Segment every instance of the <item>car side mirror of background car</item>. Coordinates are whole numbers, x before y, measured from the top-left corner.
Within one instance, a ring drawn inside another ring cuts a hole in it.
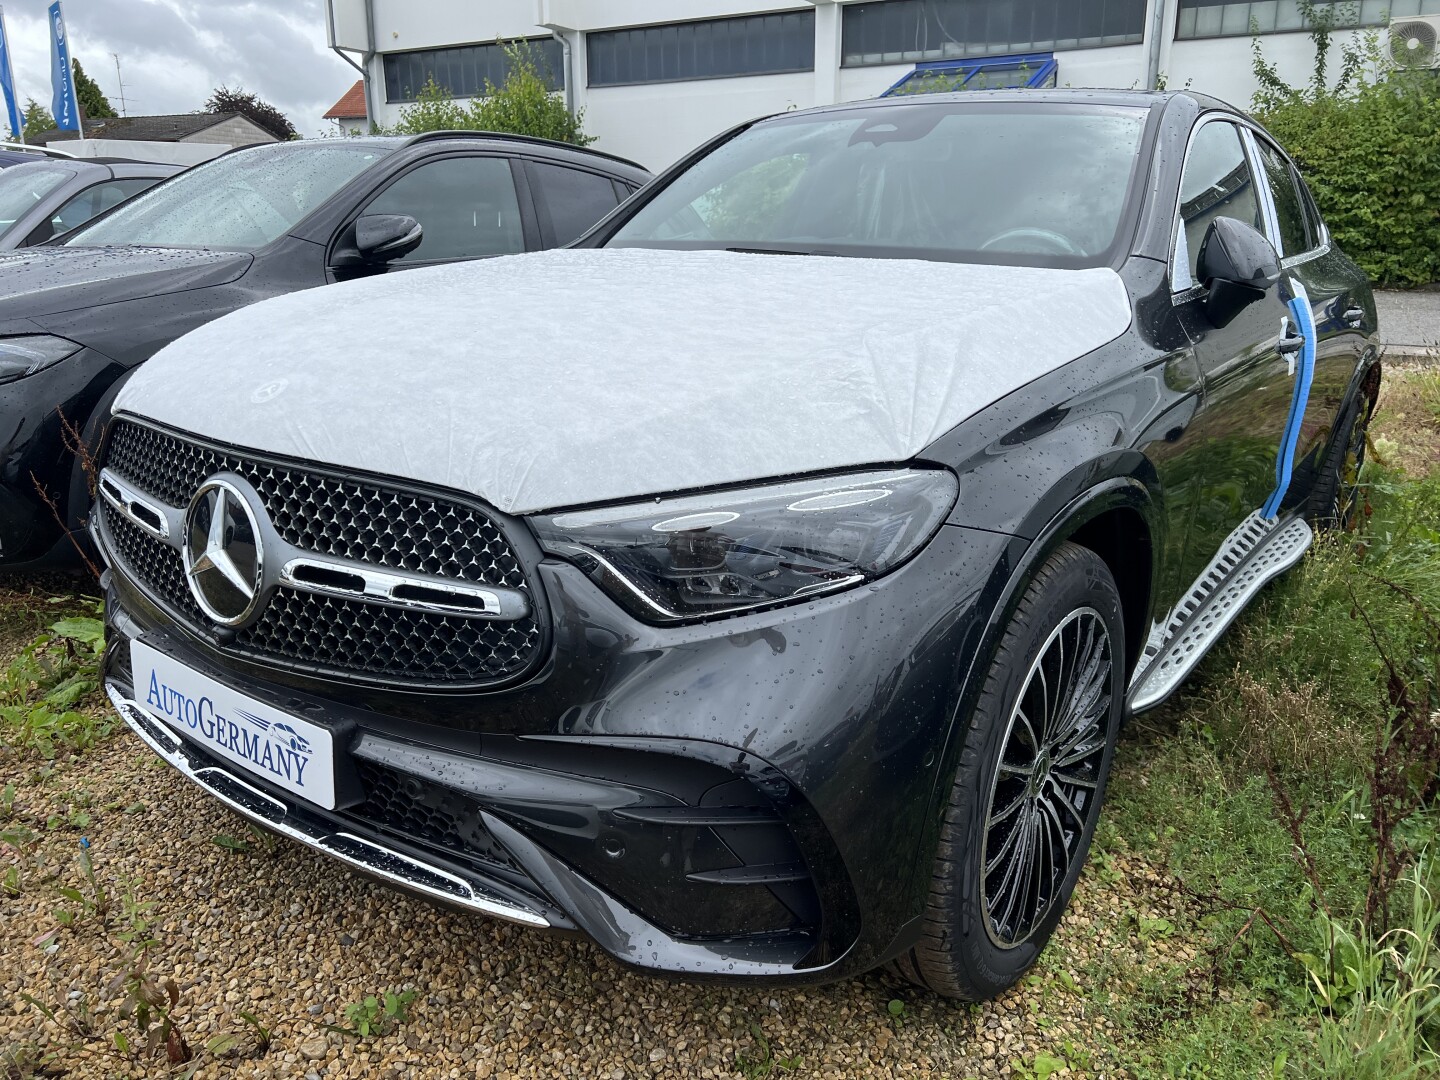
[[[1271,242],[1253,227],[1233,218],[1219,217],[1210,224],[1202,243],[1198,264],[1198,276],[1208,292],[1205,302],[1206,315],[1217,328],[1224,328],[1245,308],[1260,299],[1279,282],[1281,274],[1280,259]]]
[[[419,247],[423,238],[423,227],[410,215],[365,215],[358,218],[336,250],[333,262],[334,267],[353,267],[382,264],[406,255]]]

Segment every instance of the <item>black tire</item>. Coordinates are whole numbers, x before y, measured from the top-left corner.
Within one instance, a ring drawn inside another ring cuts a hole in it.
[[[992,998],[1014,985],[1033,964],[1061,918],[1083,867],[1103,798],[1123,709],[1126,652],[1120,595],[1105,563],[1089,549],[1066,542],[1044,563],[1026,589],[1003,636],[964,739],[961,759],[945,812],[920,942],[891,965],[902,977],[944,996],[976,1001]],[[1052,743],[1047,734],[1035,734],[1027,712],[1039,712],[1037,693],[1047,672],[1059,672],[1054,681],[1083,706],[1089,693],[1096,694],[1071,730],[1057,722],[1060,738]],[[1067,681],[1063,654],[1085,655],[1086,636],[1109,656],[1097,656],[1094,670],[1072,661]],[[1018,867],[1007,892],[1002,864],[1007,846]],[[1034,908],[1026,921],[1017,912],[1020,907]],[[1034,859],[1018,858],[1022,842]],[[1056,642],[1060,643],[1061,664],[1055,668]],[[1057,791],[1070,800],[1067,810],[1056,796]],[[987,857],[987,843],[998,850]]]
[[[1341,413],[1335,429],[1335,434],[1309,499],[1307,517],[1317,527],[1329,530],[1350,530],[1357,525],[1363,503],[1363,492],[1359,483],[1359,476],[1365,460],[1369,424],[1375,408],[1381,380],[1381,367],[1377,362],[1367,373]]]

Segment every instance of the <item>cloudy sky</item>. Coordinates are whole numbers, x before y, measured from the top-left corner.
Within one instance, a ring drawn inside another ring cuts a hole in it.
[[[114,53],[119,55],[126,110],[130,116],[198,111],[215,87],[222,85],[252,91],[282,110],[303,136],[317,135],[329,124],[321,117],[359,75],[326,47],[324,0],[62,0],[71,51],[119,112],[120,100]],[[47,0],[2,0],[19,100],[34,97],[48,108],[51,100]]]

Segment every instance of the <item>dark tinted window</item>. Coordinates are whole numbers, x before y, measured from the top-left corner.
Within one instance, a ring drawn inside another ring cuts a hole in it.
[[[1295,178],[1300,192],[1303,208],[1305,212],[1307,235],[1310,248],[1319,247],[1325,238],[1323,220],[1310,190],[1300,174],[1295,173]]]
[[[1144,35],[1146,0],[884,0],[877,2],[847,5],[843,9],[843,65],[848,66],[893,64],[987,54],[1081,48],[1141,42]]]
[[[1314,246],[1307,232],[1306,222],[1296,183],[1289,164],[1277,150],[1262,140],[1257,139],[1262,163],[1274,200],[1279,231],[1279,246],[1283,257],[1289,257],[1304,253]]]
[[[64,204],[52,215],[51,224],[55,235],[68,231],[88,221],[102,212],[155,185],[161,178],[136,178],[121,180],[115,180],[96,185],[73,197]]]
[[[911,103],[772,119],[756,125],[706,155],[633,214],[610,241],[616,245],[686,248],[763,248],[869,256],[897,256],[1074,267],[1106,265],[1118,239],[1148,113],[1144,109],[1071,106],[966,105],[910,99]]]
[[[470,258],[524,251],[523,229],[509,159],[490,157],[455,157],[429,162],[401,176],[367,206],[366,214],[406,214],[416,219],[424,229],[420,247],[400,261],[415,262]]]
[[[508,73],[509,63],[504,47],[497,42],[446,48],[384,54],[383,59],[387,102],[413,101],[430,79],[456,97],[472,97],[484,94],[487,82],[497,86],[503,84]],[[564,69],[562,47],[554,38],[538,38],[524,42],[552,89],[562,89],[564,85]]]
[[[1179,0],[1176,37],[1181,39],[1226,36],[1248,36],[1254,33],[1290,32],[1311,29],[1311,23],[1305,19],[1299,0]],[[1339,3],[1320,0],[1313,6],[1334,20],[1335,27],[1382,26],[1390,19],[1411,16],[1440,14],[1440,0],[1348,0]]]
[[[1203,125],[1192,140],[1182,177],[1179,212],[1179,227],[1175,238],[1176,254],[1172,285],[1178,292],[1199,283],[1197,269],[1201,246],[1211,223],[1218,217],[1233,218],[1263,232],[1263,221],[1254,181],[1238,130],[1231,123],[1216,121]]]
[[[807,10],[688,22],[586,34],[589,86],[645,83],[814,70],[814,10]]]
[[[566,244],[578,237],[618,204],[615,188],[609,178],[579,170],[542,162],[533,162],[531,166],[542,198],[548,210],[556,244]]]

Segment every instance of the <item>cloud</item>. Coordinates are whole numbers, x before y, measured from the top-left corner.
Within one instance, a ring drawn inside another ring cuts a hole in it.
[[[321,117],[354,81],[358,74],[327,48],[323,0],[63,0],[71,52],[119,111],[121,102],[114,55],[118,53],[126,113],[132,116],[200,111],[213,89],[222,85],[252,91],[284,112],[302,135],[316,135],[329,124]],[[47,0],[9,1],[4,8],[19,99],[33,97],[48,107],[51,99]]]

